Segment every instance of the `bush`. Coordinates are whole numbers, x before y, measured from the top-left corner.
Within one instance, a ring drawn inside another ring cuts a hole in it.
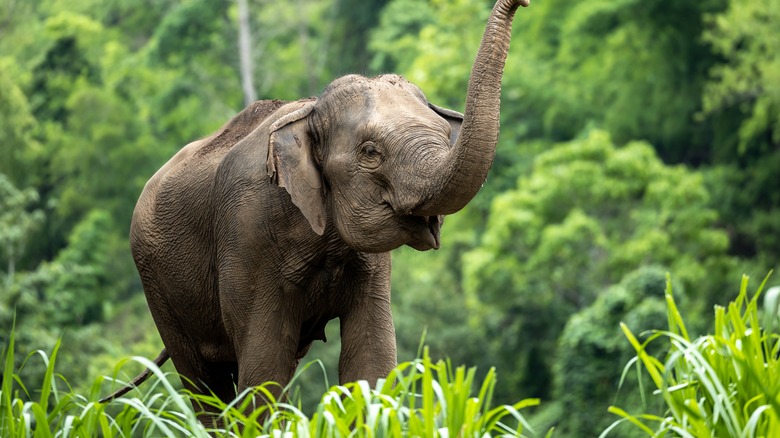
[[[562,414],[558,420],[557,432],[563,436],[598,436],[613,420],[607,412],[609,405],[619,402],[631,408],[657,410],[659,402],[650,407],[645,404],[647,399],[641,384],[638,391],[618,391],[621,380],[621,368],[634,354],[633,348],[621,339],[619,323],[623,322],[635,332],[663,328],[666,322],[664,305],[665,271],[659,267],[642,267],[626,276],[620,283],[601,293],[592,305],[577,313],[569,319],[559,340],[558,353],[554,364],[555,398],[562,403]],[[636,436],[627,426],[618,431],[621,437]],[[637,382],[635,374],[628,374],[624,383],[635,386]]]
[[[780,291],[774,287],[768,295],[762,321],[758,307],[758,300],[766,282],[762,283],[752,298],[747,297],[748,278],[744,275],[739,294],[727,307],[715,306],[714,333],[691,340],[682,317],[673,298],[671,284],[667,283],[666,299],[669,330],[655,332],[642,344],[625,324],[621,324],[622,330],[637,353],[635,360],[649,375],[665,403],[667,410],[662,416],[647,414],[633,415],[617,407],[611,407],[609,411],[622,417],[601,435],[606,436],[616,425],[628,421],[651,436],[664,436],[668,433],[684,437],[696,437],[711,436],[726,437],[780,436],[780,424],[777,417],[780,412],[780,346],[777,321],[777,295]],[[667,340],[669,347],[664,363],[647,353],[649,345]]]

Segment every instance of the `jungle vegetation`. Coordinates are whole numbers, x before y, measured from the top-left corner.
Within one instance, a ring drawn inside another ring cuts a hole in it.
[[[478,381],[496,372],[495,404],[539,398],[540,405],[522,411],[541,434],[554,425],[556,437],[597,436],[621,417],[608,407],[663,416],[666,408],[650,374],[623,371],[638,351],[625,334],[645,339],[648,330],[669,328],[667,273],[691,340],[710,331],[719,316],[711,310],[736,298],[743,273],[757,286],[780,262],[780,0],[595,0],[584,2],[538,0],[517,15],[503,86],[500,139],[495,164],[481,192],[466,209],[446,219],[440,251],[421,253],[404,247],[393,254],[393,299],[400,362],[415,360],[424,342],[432,359],[477,367]],[[20,368],[28,353],[57,351],[57,369],[77,392],[88,393],[96,377],[111,374],[119,360],[132,355],[154,357],[161,347],[129,251],[127,232],[134,205],[146,180],[184,144],[212,132],[244,106],[248,78],[255,98],[295,99],[320,93],[326,84],[341,74],[398,72],[422,88],[432,102],[462,111],[468,73],[492,2],[487,0],[248,0],[250,52],[239,51],[240,5],[228,0],[0,0],[0,347],[7,351],[15,323],[14,368],[30,388],[46,387],[47,362],[30,360]],[[307,358],[321,358],[334,383],[338,346],[338,325],[330,324],[327,344],[317,344]],[[303,406],[313,410],[326,388],[321,373],[305,373],[298,379]],[[626,422],[620,437],[646,433]],[[241,59],[249,56],[251,77],[242,76]],[[121,373],[131,377],[142,365],[131,362]],[[666,350],[656,340],[647,351],[662,356]],[[780,284],[775,274],[766,286]]]

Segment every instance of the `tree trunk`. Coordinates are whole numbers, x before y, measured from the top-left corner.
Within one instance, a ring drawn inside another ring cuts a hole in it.
[[[257,97],[254,85],[253,76],[253,64],[251,44],[251,35],[249,23],[249,15],[248,0],[238,0],[238,18],[239,40],[240,71],[245,107],[257,100]]]

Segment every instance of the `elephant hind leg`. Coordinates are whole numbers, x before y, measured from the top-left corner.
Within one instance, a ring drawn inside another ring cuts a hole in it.
[[[211,392],[219,398],[223,403],[227,404],[233,401],[237,397],[238,374],[238,364],[235,362],[222,362],[218,363],[208,363],[209,375],[207,380],[203,381],[203,385]]]
[[[190,338],[172,314],[165,301],[159,299],[152,302],[150,299],[150,308],[162,339],[185,389],[195,394],[209,395],[213,394],[226,404],[231,402],[235,398],[238,375],[238,367],[236,362],[210,362],[204,358],[197,342]],[[221,412],[221,408],[192,399],[193,408],[201,415],[212,416]],[[208,427],[213,426],[213,422],[202,421]],[[155,290],[146,283],[145,288],[149,296],[148,289]]]
[[[221,428],[222,424],[217,418],[227,404],[231,403],[236,397],[236,389],[238,381],[238,365],[234,362],[209,363],[198,359],[192,359],[196,356],[180,357],[183,351],[179,350],[179,361],[172,354],[172,359],[186,389],[196,395],[191,401],[200,421],[207,427]],[[212,402],[208,400],[212,395],[218,399]],[[196,397],[199,395],[206,396],[205,398]]]
[[[236,390],[238,382],[238,365],[234,362],[223,362],[221,363],[209,363],[204,365],[205,373],[201,374],[196,383],[196,390],[192,392],[199,394],[206,394],[215,396],[218,400],[216,405],[196,399],[192,400],[193,407],[199,412],[199,419],[204,425],[222,428],[221,421],[216,417],[221,413],[225,406],[233,402],[237,395]]]

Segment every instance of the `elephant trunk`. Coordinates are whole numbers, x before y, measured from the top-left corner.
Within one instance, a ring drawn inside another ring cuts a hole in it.
[[[439,188],[415,209],[414,214],[422,216],[451,214],[460,210],[475,196],[486,179],[489,170],[492,165],[498,139],[501,83],[502,75],[510,43],[512,21],[516,10],[519,6],[528,7],[529,0],[498,0],[495,5],[488,20],[486,27],[472,70],[468,85],[463,123],[457,141],[439,166],[444,181],[435,181]]]

